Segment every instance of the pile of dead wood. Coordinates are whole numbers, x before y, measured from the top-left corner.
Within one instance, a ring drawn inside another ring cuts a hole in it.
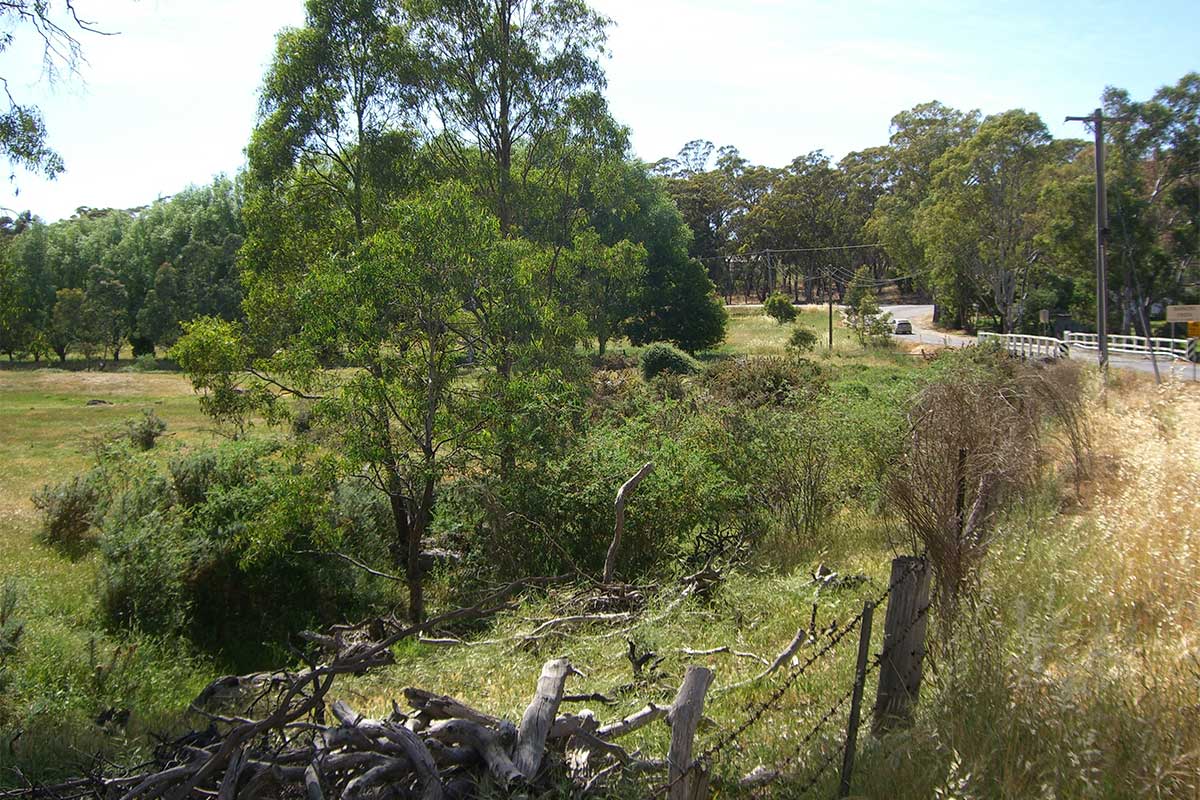
[[[52,797],[58,800],[179,800],[201,797],[223,800],[304,796],[308,800],[417,797],[425,799],[523,795],[572,788],[576,795],[608,794],[615,781],[650,774],[656,783],[671,779],[668,763],[686,763],[711,677],[710,671],[691,667],[672,707],[649,704],[634,714],[604,724],[592,712],[559,713],[567,680],[578,673],[565,658],[545,662],[530,703],[519,721],[510,721],[477,709],[456,698],[414,688],[403,690],[404,704],[394,702],[387,716],[367,717],[331,692],[340,676],[361,674],[393,663],[392,645],[451,619],[491,610],[482,606],[402,629],[377,639],[363,636],[365,627],[308,637],[327,650],[328,659],[302,669],[220,678],[202,692],[191,708],[208,720],[208,727],[160,744],[153,761],[128,770],[97,766],[90,774],[54,786],[36,785],[0,792],[0,798]],[[667,760],[648,758],[617,743],[621,737],[663,718],[671,725],[672,750]]]

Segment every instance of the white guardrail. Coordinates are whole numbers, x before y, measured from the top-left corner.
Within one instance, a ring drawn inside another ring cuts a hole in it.
[[[978,337],[979,342],[995,341],[1014,354],[1029,358],[1051,359],[1069,357],[1071,348],[1098,351],[1099,341],[1097,334],[1066,332],[1062,340],[1051,337],[981,332]],[[1197,340],[1119,335],[1109,335],[1107,339],[1109,353],[1145,357],[1156,357],[1189,362],[1196,357]]]
[[[986,332],[980,332],[978,337],[979,342],[996,341],[1012,353],[1028,358],[1054,359],[1069,356],[1068,344],[1058,338],[1017,334],[1002,334]]]
[[[1144,356],[1150,356],[1152,352],[1157,356],[1183,360],[1189,360],[1189,340],[1155,337],[1143,337],[1123,335],[1107,335],[1108,352]],[[1065,341],[1068,346],[1089,350],[1098,350],[1098,334],[1065,332]]]

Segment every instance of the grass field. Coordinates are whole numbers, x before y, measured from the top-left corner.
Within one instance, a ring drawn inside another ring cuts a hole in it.
[[[868,797],[1196,797],[1200,725],[1194,702],[1199,693],[1200,564],[1200,393],[1182,385],[1157,390],[1143,378],[1125,376],[1093,410],[1096,474],[1078,494],[1055,469],[1006,516],[1005,537],[993,548],[961,640],[964,652],[938,651],[914,728],[881,742],[864,736],[855,794]],[[146,755],[152,743],[147,734],[201,725],[182,712],[201,687],[230,667],[219,653],[200,653],[180,641],[105,631],[95,607],[96,554],[71,559],[39,543],[30,495],[39,485],[76,474],[88,466],[87,441],[151,408],[169,424],[158,458],[216,438],[183,376],[170,373],[100,373],[0,369],[0,579],[15,585],[26,633],[18,652],[0,671],[0,786],[21,782],[15,771],[45,777],[77,773],[98,749],[126,761]],[[738,687],[764,668],[760,662],[727,654],[694,657],[681,651],[725,646],[771,659],[807,624],[812,603],[819,603],[818,626],[848,619],[884,587],[891,555],[887,518],[845,513],[834,521],[822,546],[797,570],[760,569],[731,576],[708,600],[677,601],[671,592],[653,595],[645,612],[629,625],[573,628],[570,636],[523,643],[520,638],[543,620],[571,611],[579,598],[567,589],[524,603],[461,646],[403,643],[393,667],[347,682],[338,690],[362,712],[385,712],[409,685],[456,695],[492,713],[519,718],[542,660],[564,654],[586,675],[572,680],[569,691],[611,693],[617,704],[590,706],[606,722],[651,702],[668,703],[687,663],[706,663],[717,675],[700,735],[703,744],[716,739],[777,685],[773,679]],[[718,783],[795,754],[797,738],[849,685],[852,645],[802,679],[714,765]],[[844,376],[889,382],[922,364],[897,351],[864,353],[844,328],[837,328],[834,354],[814,353]],[[789,329],[750,309],[735,309],[724,353],[781,353]],[[819,563],[868,578],[860,587],[819,594],[808,572]],[[622,743],[656,756],[666,752],[666,726],[650,726]],[[636,678],[626,657],[628,642],[663,657],[657,671]],[[98,726],[93,719],[110,706],[133,711],[126,729]],[[808,744],[804,759],[837,744],[833,733]],[[823,332],[824,314],[806,309],[801,321]],[[816,790],[828,797],[834,788],[827,779]]]

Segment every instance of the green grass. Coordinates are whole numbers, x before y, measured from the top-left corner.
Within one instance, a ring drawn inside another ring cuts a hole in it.
[[[99,730],[90,720],[109,706],[130,707],[136,710],[130,732],[135,743],[146,730],[177,727],[179,710],[204,683],[212,669],[180,643],[108,634],[99,624],[92,599],[98,561],[93,553],[72,559],[35,540],[38,521],[29,496],[42,484],[63,480],[88,468],[87,439],[114,431],[149,407],[168,422],[168,436],[159,441],[162,458],[191,442],[207,441],[213,436],[184,377],[170,374],[94,373],[41,369],[0,371],[0,509],[0,583],[8,579],[19,592],[18,614],[27,626],[18,651],[0,677],[0,730],[22,732],[11,748],[0,748],[0,784],[7,780],[6,770],[15,764],[32,773],[63,774],[89,750],[128,752],[129,742]],[[106,400],[113,405],[87,406],[88,399]]]

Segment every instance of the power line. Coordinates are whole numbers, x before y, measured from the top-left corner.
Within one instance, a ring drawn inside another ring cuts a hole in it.
[[[765,255],[840,251],[864,249],[883,249],[881,245],[867,244],[844,245],[802,248],[783,248],[779,249],[769,248],[764,250],[735,253],[723,256],[713,256],[701,257],[696,260],[705,261],[725,261],[732,258],[760,256]]]

